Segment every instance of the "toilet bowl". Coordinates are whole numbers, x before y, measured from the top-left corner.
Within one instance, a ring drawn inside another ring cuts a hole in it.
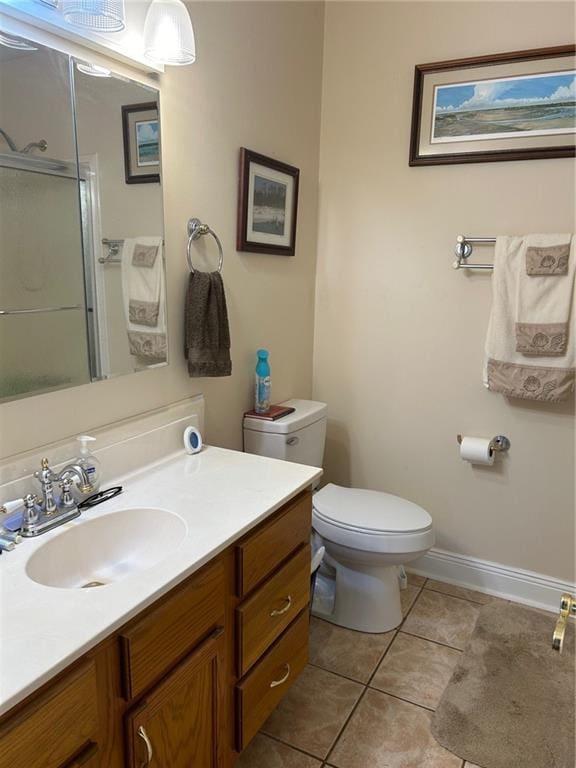
[[[334,578],[334,602],[329,612],[320,602],[312,608],[314,614],[333,623],[359,631],[381,634],[396,627],[402,622],[402,615],[397,565],[405,564],[425,554],[435,544],[431,517],[425,510],[409,501],[387,493],[367,490],[346,488],[329,484],[314,495],[312,524],[326,550],[326,562],[328,566],[321,575],[326,579]]]
[[[402,621],[398,567],[424,555],[435,544],[432,520],[428,512],[410,501],[379,491],[340,487],[331,483],[314,494],[312,524],[321,545],[326,547],[325,562],[318,577],[318,592],[324,596],[313,601],[312,614],[336,624],[362,632],[381,633],[397,627]],[[244,451],[315,466],[322,466],[326,429],[326,403],[293,399],[281,404],[294,408],[294,412],[276,421],[267,421],[245,416],[243,425]]]

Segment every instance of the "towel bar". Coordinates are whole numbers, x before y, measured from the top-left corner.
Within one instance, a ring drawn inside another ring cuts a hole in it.
[[[202,223],[200,219],[196,218],[191,218],[188,222],[187,228],[188,232],[188,239],[186,257],[187,264],[191,273],[194,274],[196,271],[192,263],[191,248],[193,241],[197,240],[204,235],[212,235],[216,242],[218,247],[219,255],[218,272],[221,273],[223,265],[223,248],[220,240],[214,231],[207,225]]]
[[[108,247],[108,253],[104,256],[99,257],[97,261],[101,264],[122,264],[121,251],[125,241],[124,238],[113,239],[109,238],[102,238],[101,243]],[[162,239],[162,245],[164,245],[164,239]]]
[[[497,238],[493,237],[467,237],[463,235],[458,235],[456,241],[454,252],[457,258],[453,263],[453,269],[470,269],[493,270],[493,264],[473,263],[468,263],[467,260],[472,253],[474,244],[484,245],[495,244]]]

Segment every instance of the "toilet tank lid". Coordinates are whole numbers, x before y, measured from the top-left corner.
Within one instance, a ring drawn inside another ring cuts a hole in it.
[[[284,406],[293,407],[295,411],[275,421],[268,421],[248,416],[245,416],[243,424],[245,429],[266,433],[285,434],[292,433],[312,424],[326,417],[327,407],[325,403],[313,401],[297,399],[289,399],[280,404]]]
[[[321,517],[340,526],[376,533],[405,533],[429,529],[432,524],[432,519],[428,512],[414,503],[394,495],[377,491],[342,487],[332,484],[328,484],[313,496],[313,507]]]

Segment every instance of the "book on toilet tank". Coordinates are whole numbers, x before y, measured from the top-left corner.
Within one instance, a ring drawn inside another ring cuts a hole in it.
[[[253,410],[249,411],[244,414],[247,417],[270,421],[275,421],[295,411],[295,408],[286,406],[276,405],[271,405],[267,412],[262,413],[258,413]]]

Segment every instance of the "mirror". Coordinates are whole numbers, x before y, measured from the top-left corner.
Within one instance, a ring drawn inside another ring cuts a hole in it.
[[[167,344],[162,195],[160,183],[160,130],[158,92],[152,88],[115,75],[104,69],[27,41],[28,49],[0,47],[0,402],[167,364]]]

